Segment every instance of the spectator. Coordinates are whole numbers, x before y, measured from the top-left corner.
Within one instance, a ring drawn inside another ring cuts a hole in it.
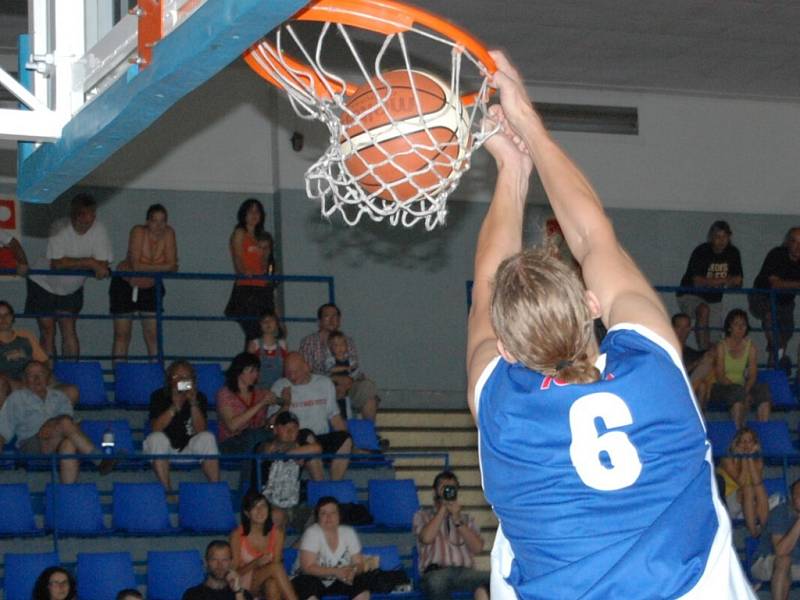
[[[24,382],[23,387],[11,393],[0,410],[0,449],[7,442],[16,437],[18,451],[27,454],[91,454],[98,453],[97,449],[81,430],[73,418],[73,407],[65,393],[48,386],[50,371],[45,363],[34,360],[29,362],[24,371]],[[60,460],[60,479],[62,483],[73,483],[77,481],[80,463],[78,459],[70,458]],[[113,467],[113,460],[103,460],[98,467],[102,475],[109,473]]]
[[[298,600],[283,564],[282,559],[285,535],[283,529],[274,525],[270,518],[270,509],[266,498],[260,492],[251,489],[242,499],[241,525],[231,533],[230,542],[233,553],[233,568],[237,570],[241,586],[249,591],[254,597],[265,598],[272,600]]]
[[[176,239],[174,229],[167,224],[168,215],[166,208],[160,204],[153,204],[147,209],[145,225],[135,225],[130,231],[126,258],[117,267],[119,271],[175,272],[178,267]],[[132,332],[132,314],[151,317],[156,313],[156,280],[149,277],[116,276],[112,277],[109,289],[110,313],[115,316],[112,355],[113,360],[123,360],[127,358]],[[155,318],[143,318],[141,322],[143,336],[148,354],[152,358],[157,355],[157,330]],[[160,291],[163,299],[164,291],[163,285]]]
[[[92,270],[97,279],[103,279],[109,276],[109,266],[113,258],[112,248],[104,225],[96,220],[97,203],[88,193],[79,193],[72,199],[70,220],[56,222],[51,230],[45,258],[37,262],[35,268],[61,270]],[[62,357],[77,359],[81,353],[76,327],[76,315],[81,311],[83,304],[83,287],[87,277],[80,275],[32,275],[27,281],[26,313],[56,313],[57,317],[49,316],[37,317],[41,344],[45,352],[52,357],[55,353],[55,325],[57,320],[62,339]]]
[[[725,481],[724,495],[728,511],[732,519],[744,519],[751,536],[758,538],[767,522],[769,510],[769,500],[763,481],[763,461],[760,455],[761,449],[756,432],[746,427],[742,427],[735,436],[728,451],[729,455],[723,458],[718,469]]]
[[[742,427],[751,406],[755,404],[759,421],[769,421],[771,410],[771,398],[768,385],[756,382],[757,372],[757,349],[748,336],[749,328],[747,313],[740,309],[733,309],[725,318],[724,326],[725,338],[718,343],[715,356],[715,383],[711,386],[710,398],[711,402],[721,402],[730,405],[731,419],[736,423],[737,429]]]
[[[471,516],[461,512],[461,505],[458,500],[459,481],[452,471],[442,471],[435,478],[433,484],[434,508],[422,508],[414,515],[413,530],[417,540],[422,589],[429,600],[449,600],[451,592],[462,591],[472,593],[476,600],[488,600],[490,573],[474,569],[474,556],[482,551],[484,543],[477,525]]]
[[[144,600],[143,596],[138,590],[129,588],[121,591],[116,595],[116,600]]]
[[[241,454],[253,452],[256,447],[273,439],[267,419],[267,407],[277,403],[277,397],[268,389],[256,389],[255,385],[259,378],[260,363],[258,357],[251,353],[243,352],[234,357],[226,373],[225,384],[217,393],[217,410],[220,420],[219,438],[221,451],[225,454]]]
[[[264,230],[265,212],[262,204],[257,199],[251,198],[243,202],[237,213],[237,224],[230,238],[229,246],[235,273],[241,275],[276,275],[276,266],[274,255],[274,244],[272,236]],[[274,282],[258,279],[242,279],[235,281],[225,312],[227,317],[258,317],[266,311],[276,312],[274,296]],[[260,336],[261,329],[257,320],[253,318],[237,320],[245,335],[245,343]]]
[[[686,313],[677,313],[671,319],[672,325],[682,349],[682,361],[701,409],[704,410],[707,402],[711,384],[710,379],[713,373],[714,359],[714,350],[701,351],[688,346],[688,338],[691,331],[691,319]]]
[[[197,389],[196,377],[193,367],[186,361],[175,361],[166,370],[165,386],[152,394],[150,399],[149,416],[152,431],[144,441],[143,450],[145,454],[184,454],[217,455],[219,452],[214,435],[207,430],[207,400],[204,394]],[[153,459],[153,468],[159,480],[167,490],[171,490],[168,459]],[[202,469],[207,479],[213,483],[219,480],[219,460],[208,458],[201,461]]]
[[[796,480],[790,487],[790,497],[788,502],[780,504],[770,511],[764,534],[761,536],[755,560],[751,568],[752,576],[759,580],[771,582],[770,588],[773,600],[788,600],[791,582],[800,580],[800,547],[798,543],[800,536],[800,480]]]
[[[335,387],[328,377],[311,372],[310,368],[301,354],[297,352],[290,352],[287,357],[285,365],[286,377],[275,382],[271,391],[283,400],[285,408],[292,411],[298,417],[300,428],[310,430],[320,445],[324,454],[349,455],[352,450],[352,440],[347,430],[347,423],[340,413],[335,396]],[[331,461],[330,476],[332,480],[342,479],[349,463],[349,458],[342,457]]]
[[[70,573],[61,567],[54,566],[47,568],[40,574],[35,583],[32,595],[33,600],[74,600],[77,596],[77,588],[75,580]]]
[[[206,568],[206,578],[204,582],[183,592],[182,600],[252,600],[252,595],[241,585],[240,576],[233,567],[233,556],[230,544],[224,540],[214,540],[208,544],[205,554]]]
[[[680,282],[681,287],[721,288],[737,288],[742,286],[742,266],[739,250],[729,242],[733,233],[727,221],[717,220],[709,228],[708,241],[696,247],[692,253],[685,273]],[[696,293],[678,292],[678,304],[683,312],[695,318],[695,333],[699,350],[708,350],[711,345],[710,326],[717,327],[721,321],[723,292],[700,292]]]
[[[285,333],[276,315],[271,310],[261,314],[259,324],[261,331],[261,337],[251,340],[248,344],[248,351],[257,356],[261,363],[257,387],[268,389],[283,375],[285,358],[288,352],[285,340]]]
[[[299,563],[300,573],[292,580],[299,600],[336,595],[345,596],[357,600],[368,600],[370,596],[367,578],[363,576],[366,570],[361,550],[362,546],[353,527],[340,525],[340,514],[338,501],[330,495],[319,499],[314,509],[315,523],[306,529],[300,541]]]
[[[24,250],[19,242],[10,231],[4,229],[0,229],[0,269],[15,269],[18,276],[25,276],[29,268],[27,257]]]
[[[341,332],[337,330],[328,334],[329,355],[326,359],[326,373],[334,383],[336,390],[336,397],[341,413],[344,418],[348,417],[347,403],[349,394],[354,383],[364,377],[357,363],[350,359],[346,336]],[[373,415],[371,420],[375,421]]]
[[[274,460],[262,462],[262,491],[272,507],[273,522],[284,529],[289,525],[296,529],[302,529],[309,515],[304,506],[299,504],[300,496],[300,469],[305,466],[312,480],[323,480],[322,460],[318,459],[299,458],[295,459]],[[309,430],[304,430],[301,439],[298,417],[290,411],[279,412],[275,420],[275,439],[261,448],[265,454],[319,454],[323,449]]]
[[[786,351],[787,344],[793,333],[794,325],[795,293],[776,293],[775,301],[777,312],[777,327],[779,336],[777,342],[774,337],[774,327],[769,295],[754,293],[749,296],[749,307],[752,315],[761,320],[767,341],[769,364],[773,367],[777,366],[789,372],[791,368],[791,363]],[[769,251],[753,284],[755,288],[780,290],[790,288],[800,289],[800,227],[793,227],[787,232],[783,245],[776,247]],[[777,359],[775,355],[776,346],[778,351]]]
[[[33,359],[50,365],[50,361],[34,335],[28,331],[14,328],[15,314],[13,307],[6,301],[0,300],[0,408],[10,392],[23,387],[22,377],[25,366]],[[76,405],[79,399],[79,390],[77,386],[69,384],[60,384],[54,381],[51,374],[50,384],[67,395],[72,405]]]
[[[334,363],[328,343],[330,334],[339,330],[341,319],[341,312],[335,304],[329,303],[320,306],[317,312],[318,322],[318,331],[305,337],[301,341],[299,350],[310,367],[312,372],[318,374],[328,374],[328,366]],[[374,382],[362,374],[359,379],[353,379],[349,384],[348,394],[353,408],[363,417],[374,421],[380,400],[377,394],[377,389]],[[359,359],[357,350],[354,340],[345,335],[348,359],[351,365],[359,366]]]

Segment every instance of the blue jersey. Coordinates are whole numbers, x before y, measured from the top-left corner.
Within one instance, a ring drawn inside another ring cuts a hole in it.
[[[590,384],[567,384],[499,358],[489,365],[476,386],[481,470],[485,494],[500,522],[495,551],[509,555],[492,564],[522,600],[545,599],[671,598],[690,597],[701,581],[708,583],[708,564],[726,565],[709,587],[718,598],[753,598],[730,544],[730,523],[716,495],[710,452],[704,428],[678,355],[663,339],[641,326],[625,325],[612,328],[601,345],[600,380]]]

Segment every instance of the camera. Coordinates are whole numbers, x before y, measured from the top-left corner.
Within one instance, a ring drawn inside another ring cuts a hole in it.
[[[193,382],[190,380],[182,380],[177,382],[177,392],[185,392],[193,389]]]
[[[457,499],[458,491],[457,486],[451,485],[444,485],[442,492],[442,498],[447,501],[452,501]]]

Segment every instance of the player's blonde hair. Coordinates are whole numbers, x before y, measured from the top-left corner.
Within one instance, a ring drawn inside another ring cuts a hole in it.
[[[599,379],[599,373],[592,363],[589,351],[594,333],[593,320],[585,298],[585,289],[576,272],[557,258],[549,247],[528,248],[504,260],[499,267],[495,276],[491,304],[491,317],[495,332],[507,351],[518,361],[532,370],[572,383],[588,383]]]

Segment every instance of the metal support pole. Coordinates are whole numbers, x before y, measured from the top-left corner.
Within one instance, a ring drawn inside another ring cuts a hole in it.
[[[156,310],[155,314],[157,333],[157,360],[162,369],[164,368],[164,353],[163,318],[163,301],[162,297],[163,285],[162,273],[155,272],[155,296]]]

